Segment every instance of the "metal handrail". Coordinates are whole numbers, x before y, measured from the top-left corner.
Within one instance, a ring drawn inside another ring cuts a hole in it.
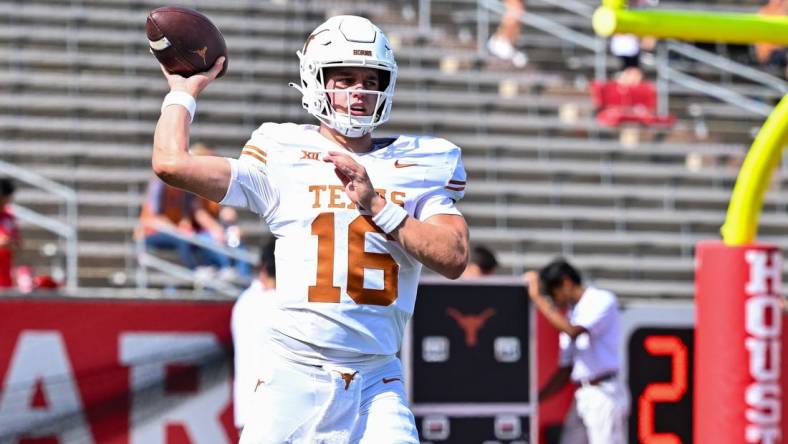
[[[205,287],[213,289],[225,295],[233,297],[239,296],[243,289],[232,284],[218,279],[203,280],[198,278],[192,270],[147,252],[144,248],[144,241],[140,240],[137,244],[138,248],[138,260],[142,270],[147,267],[156,269],[176,278],[201,284]],[[147,289],[147,276],[144,271],[138,277],[138,288]]]
[[[659,104],[659,114],[666,114],[668,110],[669,93],[671,82],[705,94],[754,114],[766,117],[771,114],[773,107],[753,99],[735,91],[704,80],[681,71],[669,66],[670,55],[671,51],[698,62],[706,64],[728,73],[745,78],[753,82],[774,90],[783,95],[788,93],[788,83],[777,77],[693,46],[679,41],[669,40],[659,47],[657,65]]]
[[[788,93],[788,82],[780,78],[770,74],[707,51],[701,49],[686,43],[674,40],[667,41],[668,50],[678,53],[686,57],[694,59],[701,62],[761,84],[782,94]]]
[[[548,19],[542,16],[530,12],[520,15],[520,22],[560,38],[576,45],[583,47],[592,51],[596,51],[598,47],[598,38],[591,37],[576,31],[553,20]],[[501,14],[505,13],[505,7],[500,0],[480,0],[480,4],[488,10]]]
[[[657,67],[658,112],[662,115],[668,114],[669,86],[672,82],[708,95],[757,115],[768,116],[772,107],[737,92],[690,75],[669,66],[669,52],[673,52],[728,73],[741,77],[775,90],[781,94],[788,94],[788,83],[775,76],[682,42],[670,40],[660,46]],[[607,50],[606,39],[599,37],[592,37],[529,11],[521,15],[520,19],[522,23],[594,52],[595,56],[595,77],[600,81],[607,77],[605,61]],[[485,50],[484,44],[489,36],[489,13],[505,14],[505,7],[500,0],[477,0],[477,47],[480,54]],[[589,18],[593,15],[594,7],[578,0],[535,0],[558,7],[583,17]],[[420,0],[420,8],[430,12],[430,0]],[[424,11],[420,11],[420,23],[426,22]]]
[[[560,39],[592,51],[595,55],[595,78],[604,80],[607,76],[606,65],[607,46],[606,39],[599,37],[592,37],[574,30],[555,21],[531,12],[526,12],[519,17],[520,22],[554,36]],[[500,0],[478,0],[477,28],[486,30],[489,23],[489,15],[483,10],[496,12],[501,15],[505,13],[505,7]],[[558,6],[583,16],[588,12],[589,6],[575,0],[570,0],[573,6],[578,6],[578,10],[573,10],[570,5],[562,5],[557,2],[548,0],[541,0],[549,4]],[[490,32],[477,32],[477,38],[486,40]],[[484,41],[480,40],[477,44],[480,51],[483,50]]]
[[[704,93],[727,103],[735,105],[745,110],[758,115],[767,116],[771,114],[772,107],[756,100],[751,99],[743,95],[732,90],[698,78],[677,70],[669,66],[664,66],[658,69],[659,76],[693,90]],[[659,102],[661,106],[660,114],[667,114],[667,98]]]
[[[54,218],[47,216],[25,207],[15,204],[10,204],[15,217],[26,222],[34,225],[63,237],[69,237],[75,235],[75,227],[63,223]]]
[[[180,231],[159,221],[153,220],[142,222],[143,227],[150,228],[162,232],[200,247],[240,260],[244,261],[253,265],[258,265],[260,259],[255,255],[248,252],[217,244],[203,239],[193,234],[187,234]]]
[[[19,205],[13,205],[14,212],[20,219],[40,227],[57,235],[66,241],[66,291],[70,294],[75,294],[78,287],[78,211],[76,192],[70,188],[46,178],[31,171],[7,162],[0,160],[0,173],[10,176],[29,185],[43,190],[59,197],[65,202],[66,214],[66,224],[62,223],[56,218],[43,215]]]
[[[555,7],[558,7],[585,17],[590,18],[592,17],[596,7],[578,0],[537,0],[551,5]]]
[[[607,46],[604,38],[584,34],[543,16],[529,11],[521,15],[519,19],[522,24],[535,28],[575,45],[592,51],[595,55],[595,76],[599,79],[607,78],[606,65]],[[476,16],[477,28],[476,36],[477,42],[477,51],[480,56],[486,52],[485,45],[489,35],[490,12],[500,15],[504,15],[505,7],[500,0],[476,0],[477,10]],[[538,0],[590,18],[593,12],[593,8],[586,4],[577,0],[567,0],[567,2],[560,2],[556,0]],[[431,31],[431,0],[419,0],[419,33],[427,36]]]
[[[191,281],[216,290],[229,296],[238,296],[243,289],[229,283],[218,280],[201,280],[194,271],[170,261],[168,261],[149,252],[145,246],[144,239],[137,239],[136,246],[138,263],[139,267],[136,274],[138,288],[143,289],[147,288],[147,272],[146,268],[150,267],[176,278],[187,281]],[[151,220],[141,222],[143,227],[152,229],[169,235],[196,246],[246,262],[254,266],[259,265],[259,257],[246,251],[232,248],[205,240],[195,235],[183,233],[159,221]]]

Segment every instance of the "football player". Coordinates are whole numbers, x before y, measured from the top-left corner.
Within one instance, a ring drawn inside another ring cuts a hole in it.
[[[273,298],[275,297],[276,275],[274,252],[274,240],[264,243],[261,249],[258,274],[252,283],[236,300],[232,310],[231,321],[231,331],[233,340],[234,360],[233,402],[235,425],[240,432],[252,414],[252,401],[255,391],[259,387],[258,382],[259,372],[265,360],[261,350],[267,341],[269,328],[268,316],[272,313]]]
[[[303,108],[319,120],[319,126],[265,123],[252,133],[239,158],[191,157],[187,150],[196,97],[222,69],[222,58],[207,72],[186,78],[164,72],[171,90],[165,98],[155,133],[152,166],[157,175],[168,183],[227,205],[245,207],[262,216],[277,239],[275,255],[278,278],[267,363],[258,378],[253,409],[242,435],[241,443],[324,442],[419,443],[416,427],[405,396],[401,364],[397,357],[406,323],[412,314],[422,264],[450,279],[458,278],[466,267],[468,256],[468,228],[455,204],[464,194],[466,177],[458,147],[440,138],[412,136],[373,140],[371,132],[389,119],[397,76],[397,67],[390,42],[378,27],[363,17],[337,15],[316,28],[298,53],[301,83],[294,86],[301,92]]]

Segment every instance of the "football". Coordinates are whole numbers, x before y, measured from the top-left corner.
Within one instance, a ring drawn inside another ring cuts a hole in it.
[[[221,33],[215,25],[203,14],[188,8],[167,6],[158,8],[149,13],[146,24],[146,32],[151,51],[168,72],[186,77],[206,71],[212,67],[218,57],[225,56],[225,61],[222,70],[218,75],[219,78],[226,72],[228,64],[226,44]]]

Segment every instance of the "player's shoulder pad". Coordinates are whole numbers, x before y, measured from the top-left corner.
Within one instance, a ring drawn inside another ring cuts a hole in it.
[[[461,199],[464,194],[466,175],[462,161],[460,147],[445,139],[428,136],[401,136],[393,148],[397,150],[394,154],[401,162],[417,164],[428,169],[424,182],[428,189],[439,189],[450,194],[455,201]]]
[[[281,152],[288,150],[292,145],[296,145],[303,139],[305,130],[303,126],[291,123],[281,123],[265,122],[253,132],[248,141],[243,148],[239,160],[251,162],[260,169],[265,171],[270,163],[282,159]]]
[[[413,163],[432,168],[453,170],[461,159],[461,149],[453,143],[445,139],[428,136],[420,136],[404,135],[399,137],[392,147],[394,151],[393,155]]]
[[[307,126],[293,123],[282,123],[266,122],[261,125],[253,134],[267,139],[280,145],[287,145],[298,144],[300,140],[304,138],[307,130]]]

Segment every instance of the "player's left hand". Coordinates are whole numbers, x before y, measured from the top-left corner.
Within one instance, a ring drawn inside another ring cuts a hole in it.
[[[335,169],[336,174],[344,186],[347,196],[358,208],[366,210],[374,215],[382,209],[385,204],[385,200],[376,192],[364,167],[347,154],[335,151],[330,151],[327,155],[323,156],[323,160],[333,164]]]

